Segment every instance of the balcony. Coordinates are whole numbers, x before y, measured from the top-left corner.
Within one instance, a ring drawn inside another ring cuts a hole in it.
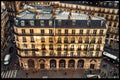
[[[46,48],[42,48],[41,50],[46,50]]]
[[[71,41],[71,43],[75,43],[75,41]]]
[[[74,51],[74,48],[70,48],[70,51]]]
[[[96,51],[100,51],[100,48],[96,48]]]
[[[57,41],[57,43],[63,43],[61,41]]]
[[[82,49],[80,48],[76,49],[79,51]]]
[[[61,48],[57,48],[57,51],[61,51]]]
[[[68,43],[68,41],[64,41],[64,43]]]
[[[92,51],[95,49],[93,48],[88,49],[91,51]]]
[[[69,50],[67,49],[69,48],[64,48],[65,51]]]

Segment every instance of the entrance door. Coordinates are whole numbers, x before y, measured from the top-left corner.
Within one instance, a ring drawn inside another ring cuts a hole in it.
[[[44,69],[45,67],[45,65],[44,64],[40,64],[40,69]]]
[[[94,69],[95,64],[90,64],[90,69]]]

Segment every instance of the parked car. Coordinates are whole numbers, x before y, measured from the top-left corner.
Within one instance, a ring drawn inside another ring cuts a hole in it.
[[[4,65],[8,65],[10,63],[11,55],[10,54],[6,54],[4,58]]]

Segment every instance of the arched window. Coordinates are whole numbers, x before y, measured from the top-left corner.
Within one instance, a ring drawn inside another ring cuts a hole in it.
[[[83,68],[84,66],[84,60],[79,60],[78,63],[77,67],[79,68]]]
[[[56,68],[56,60],[50,60],[50,68]]]
[[[75,61],[73,60],[69,60],[68,65],[69,68],[74,68],[75,65]]]
[[[65,60],[60,60],[59,63],[59,68],[65,68]]]
[[[30,68],[34,68],[35,67],[34,60],[30,59],[28,61],[28,67]]]

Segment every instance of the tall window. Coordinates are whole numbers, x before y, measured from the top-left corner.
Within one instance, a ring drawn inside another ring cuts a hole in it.
[[[95,43],[95,38],[92,38],[91,43]]]
[[[42,34],[44,34],[44,30],[42,28],[41,33]]]
[[[93,30],[93,35],[96,35],[97,34],[97,30]]]
[[[68,30],[65,29],[65,35],[68,35]]]
[[[42,44],[42,50],[45,50],[45,44]]]
[[[44,50],[42,53],[42,56],[46,56],[46,52]]]
[[[50,51],[51,50],[53,50],[53,45],[51,43],[49,46]]]
[[[53,38],[49,38],[49,42],[53,42]]]
[[[89,43],[89,38],[88,37],[85,39],[85,43]]]
[[[30,34],[33,34],[33,29],[30,29]]]
[[[64,50],[68,50],[68,45],[64,45]]]
[[[64,39],[64,43],[68,43],[68,38],[66,36]]]
[[[61,56],[61,52],[58,52],[58,56]]]
[[[88,46],[89,45],[84,45],[84,50],[87,50]]]
[[[23,42],[26,42],[26,37],[21,37],[23,38]]]
[[[94,45],[91,45],[89,46],[90,50],[94,50]]]
[[[36,56],[35,51],[32,51],[32,56]]]
[[[28,56],[28,51],[25,51],[25,56]]]
[[[53,33],[52,29],[49,29],[49,34],[53,34]]]
[[[89,35],[90,34],[90,30],[87,30],[87,33],[85,34]]]
[[[100,50],[100,45],[97,45],[96,50]]]
[[[78,45],[78,50],[81,50],[81,45]]]
[[[102,42],[102,38],[99,38],[98,40],[98,44],[101,44]]]
[[[83,34],[83,30],[80,30],[80,34]]]
[[[74,52],[70,52],[70,56],[73,56]]]
[[[60,35],[61,34],[61,30],[59,29],[58,31],[58,35]]]
[[[75,43],[75,38],[73,36],[71,39],[71,43]]]
[[[80,37],[78,42],[81,43],[82,43],[82,38]]]
[[[44,26],[44,20],[41,20],[40,23],[41,26]]]
[[[23,47],[25,49],[27,49],[27,44],[24,44]]]
[[[78,58],[80,55],[80,51],[78,51],[77,54]]]
[[[103,34],[103,30],[100,30],[100,34],[102,35]]]
[[[75,35],[75,30],[72,30],[72,35]]]
[[[25,34],[25,29],[22,29],[22,34]]]
[[[61,43],[61,38],[59,36],[58,41],[58,43]]]
[[[71,45],[71,50],[74,50],[74,45]]]
[[[61,50],[61,45],[58,45],[57,51],[58,49],[58,51]]]
[[[35,45],[34,44],[31,45],[33,50],[34,48],[35,50]]]
[[[31,40],[31,42],[34,42],[34,37],[32,35]]]
[[[41,38],[41,42],[45,42],[45,38]]]

